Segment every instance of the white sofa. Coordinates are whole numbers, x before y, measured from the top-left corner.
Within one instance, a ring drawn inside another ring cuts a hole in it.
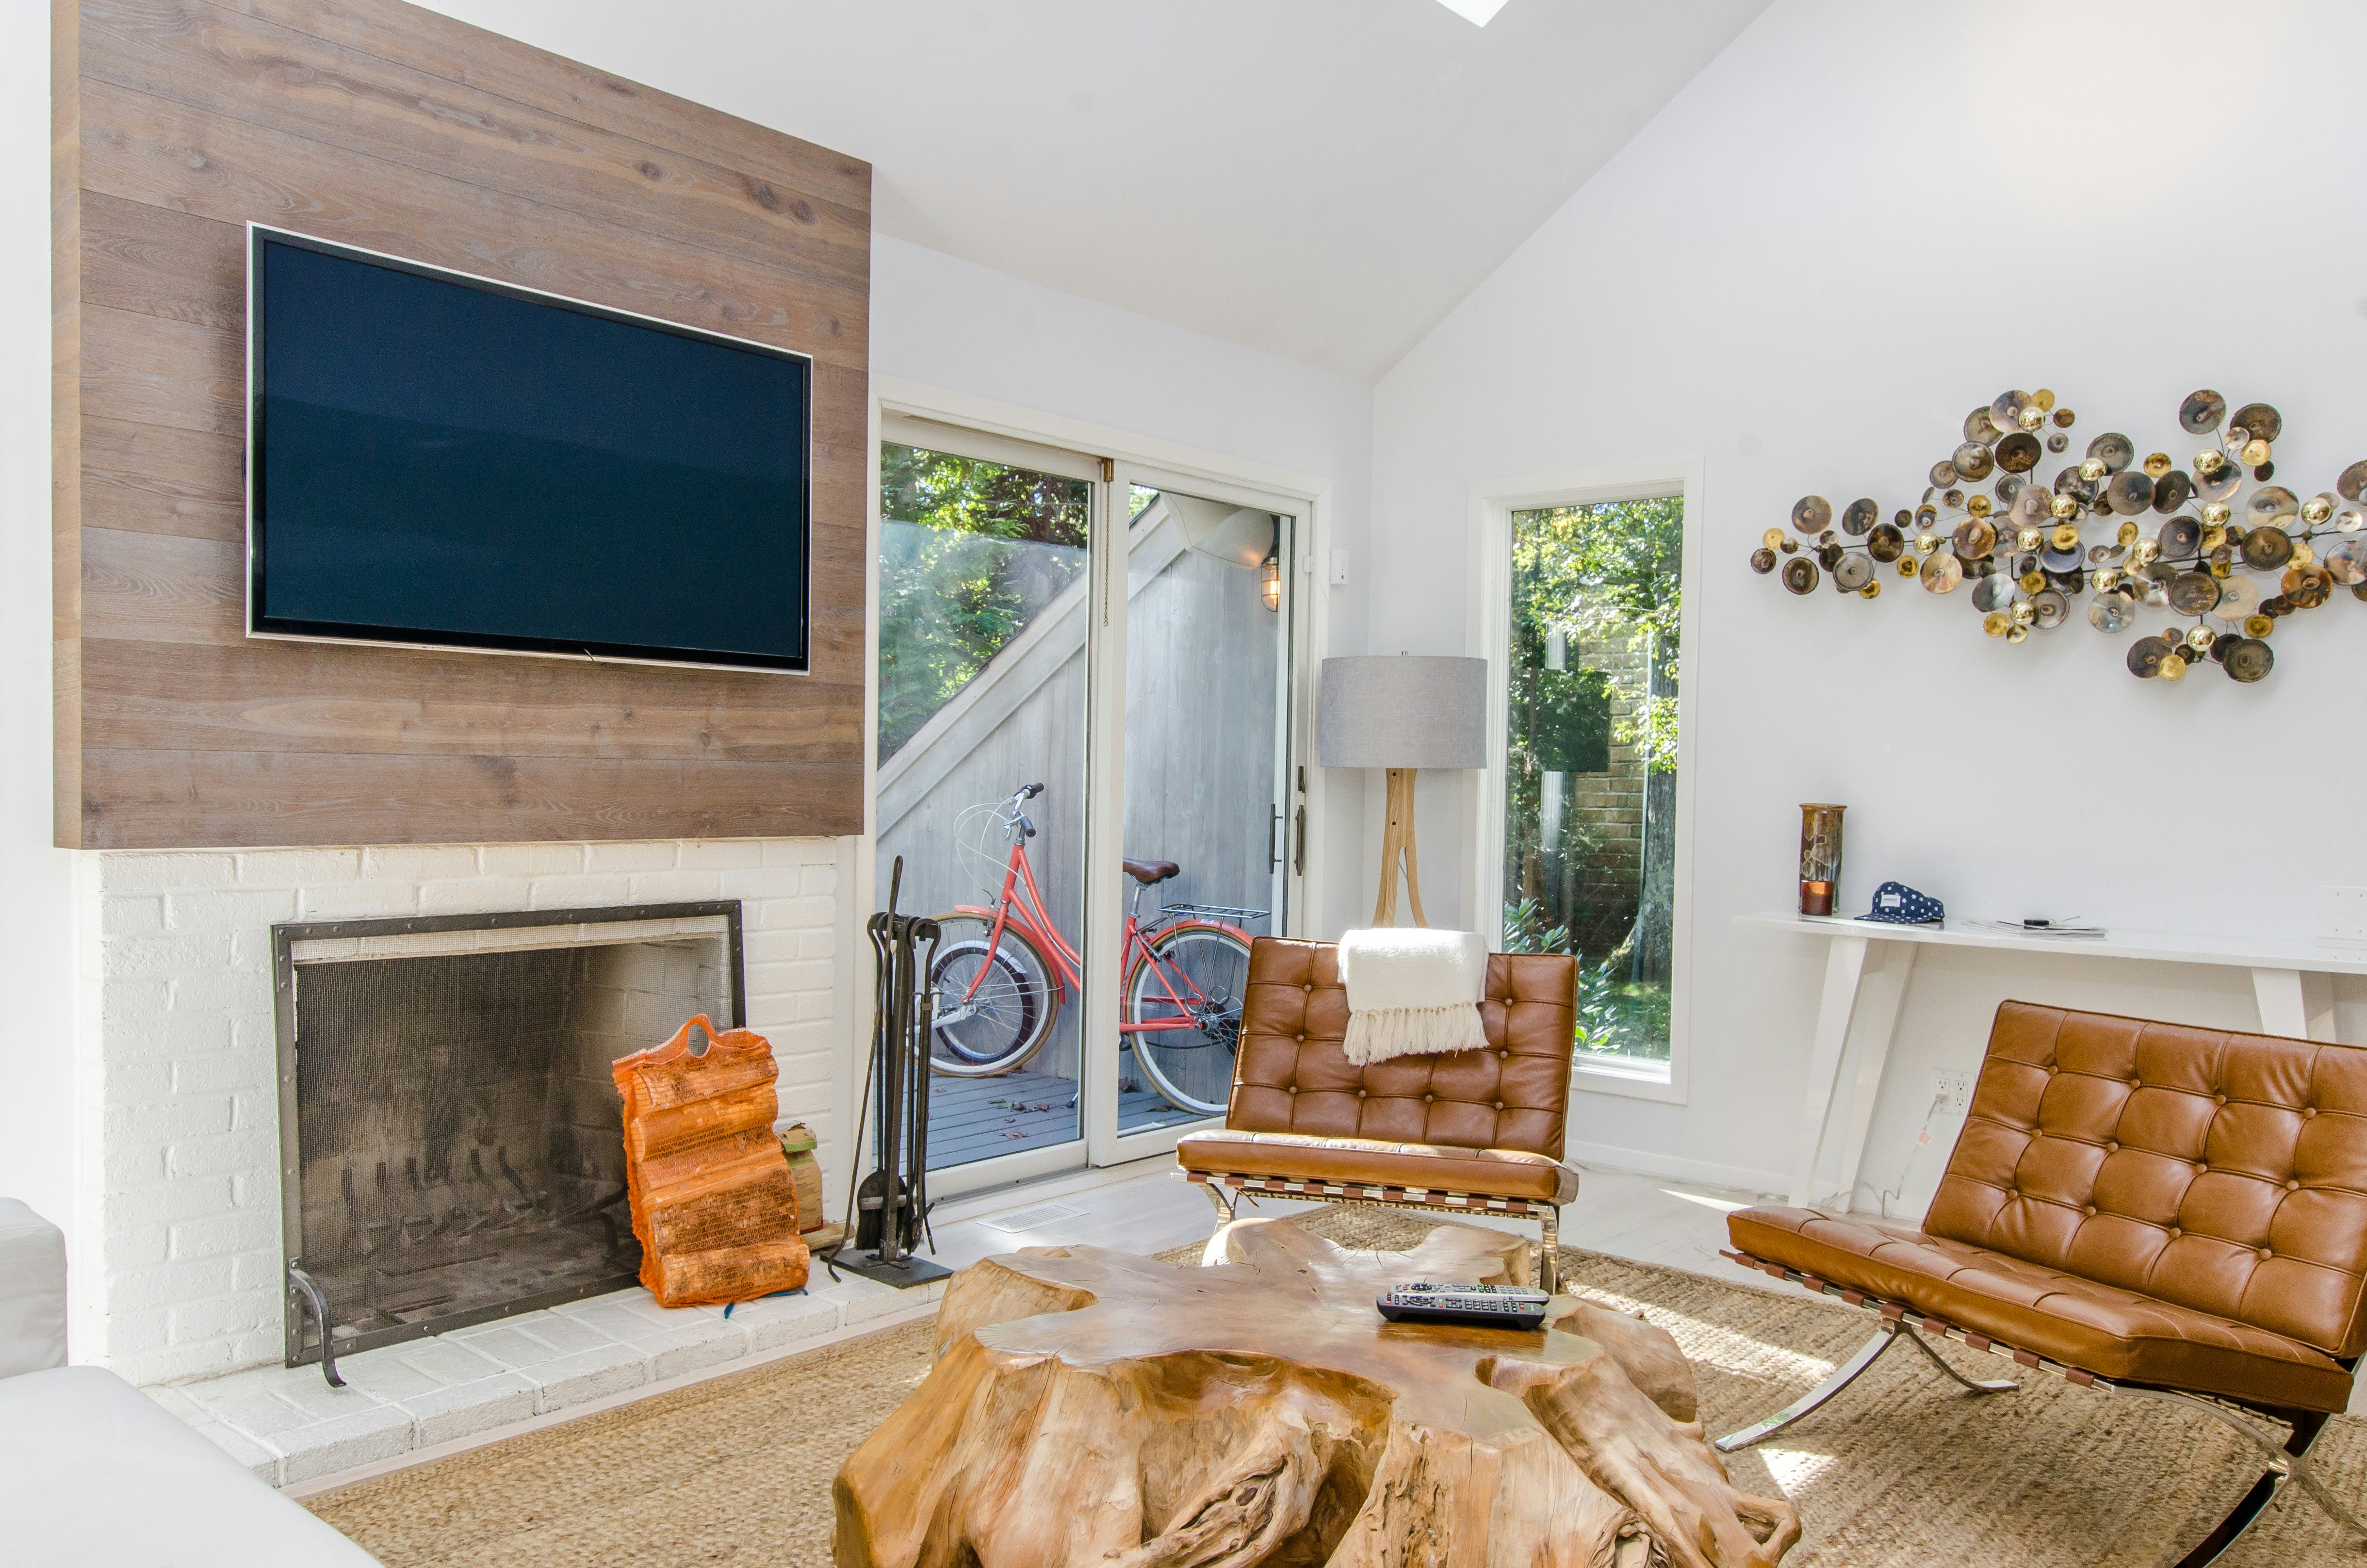
[[[117,1376],[100,1368],[66,1366],[65,1256],[62,1233],[18,1201],[0,1198],[0,1558],[12,1562],[152,1568],[373,1568],[377,1561],[328,1525],[253,1477],[239,1462]]]

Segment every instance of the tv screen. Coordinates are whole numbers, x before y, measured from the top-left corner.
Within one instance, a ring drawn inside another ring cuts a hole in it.
[[[249,248],[248,630],[252,635],[412,644],[795,671],[808,668],[810,360],[805,356],[255,226]]]

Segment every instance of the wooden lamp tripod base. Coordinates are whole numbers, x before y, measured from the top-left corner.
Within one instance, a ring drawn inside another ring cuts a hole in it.
[[[1379,887],[1372,924],[1376,928],[1395,924],[1399,861],[1402,858],[1406,889],[1415,926],[1428,926],[1419,892],[1414,817],[1416,768],[1389,767],[1387,771],[1387,816],[1381,860]]]

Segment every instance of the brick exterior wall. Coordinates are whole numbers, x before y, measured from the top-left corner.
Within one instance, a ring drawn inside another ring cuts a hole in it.
[[[1594,841],[1596,848],[1575,865],[1570,903],[1572,931],[1590,958],[1598,959],[1621,938],[1633,919],[1639,890],[1645,820],[1645,767],[1634,747],[1614,741],[1610,748],[1610,767],[1606,773],[1565,776],[1564,845],[1574,846],[1580,835]],[[1597,670],[1610,677],[1614,734],[1631,722],[1649,676],[1647,643],[1624,640],[1588,640],[1571,643],[1565,659],[1569,668]]]
[[[211,1376],[280,1358],[283,1261],[270,925],[289,922],[735,898],[743,900],[748,1025],[771,1040],[778,1062],[781,1115],[814,1127],[826,1172],[843,1172],[833,1114],[841,914],[847,898],[840,840],[781,840],[98,854],[84,857],[77,887],[82,1033],[75,1044],[82,1160],[74,1313],[75,1359],[101,1362],[139,1384]]]

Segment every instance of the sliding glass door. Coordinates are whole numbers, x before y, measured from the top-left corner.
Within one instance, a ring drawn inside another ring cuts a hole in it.
[[[1288,807],[1288,703],[1293,517],[1264,507],[1133,483],[1128,497],[1123,882],[1130,937],[1122,960],[1117,1131],[1124,1135],[1221,1116],[1231,1083],[1251,938],[1284,931],[1292,828]]]
[[[1002,460],[946,450],[925,431],[881,446],[876,891],[878,908],[940,916],[946,932],[931,983],[935,1010],[928,1142],[932,1170],[1081,1143],[1083,1030],[1078,961],[1085,901],[1087,615],[1093,527],[1103,492],[1094,465],[1063,453],[998,452]]]
[[[1276,498],[1178,484],[1093,457],[893,415],[883,420],[878,562],[876,906],[937,916],[946,933],[927,984],[934,1011],[929,1157],[944,1193],[1162,1152],[1185,1127],[1222,1115],[1232,1076],[1251,938],[1285,930],[1304,821],[1290,757],[1298,521]]]

